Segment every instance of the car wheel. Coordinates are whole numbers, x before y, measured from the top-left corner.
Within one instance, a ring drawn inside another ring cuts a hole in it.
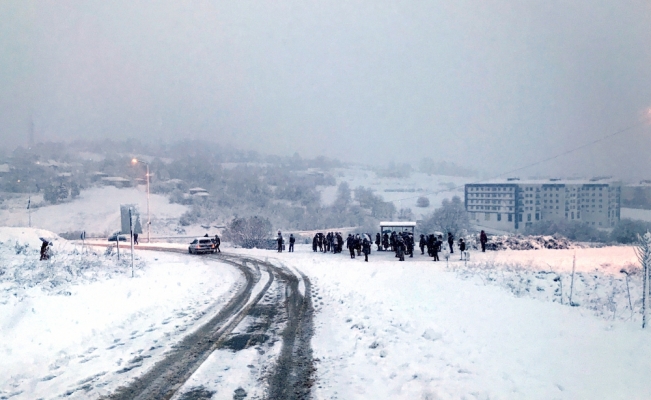
[[[189,248],[188,250],[189,254],[192,254],[192,250]]]

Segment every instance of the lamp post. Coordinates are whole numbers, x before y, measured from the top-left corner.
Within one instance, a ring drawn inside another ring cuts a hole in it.
[[[150,226],[151,228],[150,211],[150,178],[149,163],[144,161],[133,158],[131,163],[134,165],[138,163],[144,164],[146,167],[146,174],[147,196],[147,214],[148,218],[147,225],[147,242],[151,244],[151,237],[150,235],[151,231]]]

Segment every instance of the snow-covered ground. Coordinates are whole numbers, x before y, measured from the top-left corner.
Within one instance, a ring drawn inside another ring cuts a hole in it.
[[[301,270],[312,279],[314,302],[318,311],[315,318],[316,333],[313,339],[314,357],[318,359],[315,397],[319,399],[414,399],[418,398],[441,399],[579,399],[605,398],[640,399],[651,398],[651,384],[648,380],[651,351],[651,332],[642,330],[638,321],[609,320],[584,307],[572,307],[549,300],[532,298],[523,294],[518,296],[498,284],[487,284],[479,279],[458,279],[465,264],[454,258],[447,269],[445,261],[434,263],[429,257],[417,255],[403,263],[395,261],[391,253],[372,253],[369,264],[358,258],[351,260],[345,253],[340,255],[313,253],[308,246],[300,245],[295,253],[276,253],[257,250],[245,251],[263,256],[272,254],[286,264]],[[541,268],[543,259],[558,273],[570,269],[573,251],[538,250],[534,251],[472,254],[473,263],[501,260]],[[581,270],[600,270],[603,263],[626,265],[630,260],[631,248],[582,249],[576,260],[582,259]],[[497,274],[510,275],[509,269],[498,270]],[[612,267],[599,272],[607,276]],[[529,260],[541,261],[530,265]]]
[[[399,263],[391,253],[373,252],[368,263],[342,254],[313,253],[309,245],[297,245],[295,253],[228,248],[233,252],[261,257],[302,271],[311,279],[316,329],[312,342],[316,365],[314,397],[318,399],[534,399],[651,398],[650,372],[651,332],[640,329],[640,275],[635,273],[636,259],[630,246],[591,249],[473,252],[467,265],[453,254],[449,261],[432,262],[429,257],[418,254]],[[0,353],[0,396],[18,399],[52,398],[69,393],[71,398],[96,398],[143,372],[181,337],[199,326],[212,311],[211,305],[224,303],[241,281],[234,268],[202,258],[137,250],[136,278],[130,278],[130,265],[100,251],[84,253],[79,248],[49,232],[19,228],[0,228]],[[279,349],[277,345],[262,354],[253,347],[239,351],[217,350],[186,384],[183,391],[198,394],[214,393],[214,398],[232,398],[235,393],[247,393],[249,398],[262,395],[259,381]],[[55,255],[51,261],[38,262],[39,235],[54,240]],[[635,316],[631,316],[622,268],[632,272],[629,283]],[[570,278],[574,256],[575,262],[574,307],[568,305]],[[554,276],[560,276],[565,286],[561,304]],[[246,330],[246,321],[237,329]]]
[[[120,189],[110,186],[104,187],[94,187],[83,191],[77,199],[66,203],[54,205],[48,205],[31,210],[32,226],[60,233],[64,232],[85,231],[90,235],[101,235],[118,230],[120,226],[120,204],[136,204],[140,211],[143,228],[146,221],[147,199],[146,191],[142,188],[124,188]],[[187,210],[187,206],[176,204],[171,204],[165,195],[150,194],[150,205],[153,234],[170,234],[178,224],[178,218]],[[12,199],[10,206],[4,210],[0,210],[0,226],[28,226],[27,196]]]
[[[39,398],[54,398],[64,394],[73,398],[94,398],[107,393],[148,368],[185,335],[199,326],[223,304],[240,283],[241,277],[237,270],[224,264],[172,254],[138,251],[136,263],[135,278],[131,278],[130,256],[118,261],[115,254],[106,255],[102,249],[85,251],[49,232],[22,228],[0,228],[0,355],[0,398],[32,399]],[[40,236],[54,241],[54,255],[50,261],[39,261]]]

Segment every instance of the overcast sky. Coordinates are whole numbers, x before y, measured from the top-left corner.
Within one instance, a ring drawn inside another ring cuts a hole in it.
[[[651,178],[651,126],[640,122],[651,105],[651,4],[648,0],[442,1],[173,1],[51,1],[3,0],[0,4],[0,138],[5,148],[26,144],[31,114],[38,138],[54,140],[103,137],[175,140],[183,137],[206,138],[274,154],[323,155],[367,163],[416,161],[425,156],[499,173],[523,166],[634,125],[633,130],[518,174],[522,175],[613,175]]]

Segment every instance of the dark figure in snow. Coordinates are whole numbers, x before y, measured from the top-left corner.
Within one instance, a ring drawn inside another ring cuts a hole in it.
[[[47,260],[50,258],[48,250],[48,245],[49,247],[50,243],[46,241],[42,241],[42,244],[40,252],[40,260]]]
[[[294,234],[290,234],[289,243],[289,252],[294,252],[294,247],[295,239],[293,235]]]
[[[356,234],[355,239],[355,248],[357,252],[357,256],[361,256],[362,242],[362,240],[359,234]]]
[[[220,248],[221,241],[218,235],[215,235],[215,238],[213,240],[215,247],[216,251],[221,253]]]
[[[410,234],[406,234],[404,238],[405,239],[405,243],[407,250],[407,254],[409,254],[409,258],[413,258],[414,249],[414,245],[415,243],[412,235]]]
[[[447,241],[449,245],[450,253],[451,253],[455,252],[453,250],[454,237],[451,232],[448,232]]]
[[[480,235],[480,240],[481,248],[482,252],[485,252],[486,246],[486,244],[488,240],[486,233],[485,234],[484,230],[481,230]]]
[[[139,244],[138,239],[138,234],[136,233],[133,234],[134,241],[134,245],[138,245]]]
[[[316,252],[317,250],[318,233],[317,235],[316,233],[313,239],[312,244],[313,252]]]
[[[377,247],[377,251],[380,251],[381,249],[381,242],[382,242],[380,233],[378,232],[376,235],[375,239],[375,243]]]
[[[382,244],[384,251],[388,251],[387,250],[389,247],[389,235],[386,233],[384,233],[382,241]]]
[[[396,251],[396,255],[399,259],[399,261],[404,261],[405,244],[402,235],[397,235],[397,237],[395,247]]]
[[[337,232],[336,236],[337,246],[337,253],[341,253],[343,248],[343,243],[344,241],[342,236],[340,232]]]
[[[324,237],[323,233],[319,233],[317,234],[318,236],[317,241],[318,247],[320,252],[323,252],[323,249]]]
[[[462,261],[466,250],[466,244],[463,238],[460,238],[458,242],[459,247],[461,255],[461,258],[460,258]]]
[[[282,252],[283,240],[283,238],[281,233],[279,230],[278,235],[276,241],[277,239],[278,251],[279,253]]]
[[[439,261],[439,256],[438,254],[441,248],[442,242],[439,238],[436,238],[433,245],[432,253],[433,257],[433,261]]]
[[[368,262],[368,255],[370,254],[371,250],[371,241],[365,237],[363,240],[362,245],[362,250],[365,257],[365,262]]]
[[[355,240],[351,233],[350,235],[349,233],[347,240],[346,241],[346,245],[349,250],[351,259],[354,259],[355,257]]]
[[[425,235],[423,234],[420,235],[419,246],[421,251],[421,255],[424,255],[424,249],[426,245],[427,241],[426,242]]]
[[[429,234],[427,238],[427,246],[428,256],[433,257],[433,250],[435,241],[435,237],[433,234]]]

